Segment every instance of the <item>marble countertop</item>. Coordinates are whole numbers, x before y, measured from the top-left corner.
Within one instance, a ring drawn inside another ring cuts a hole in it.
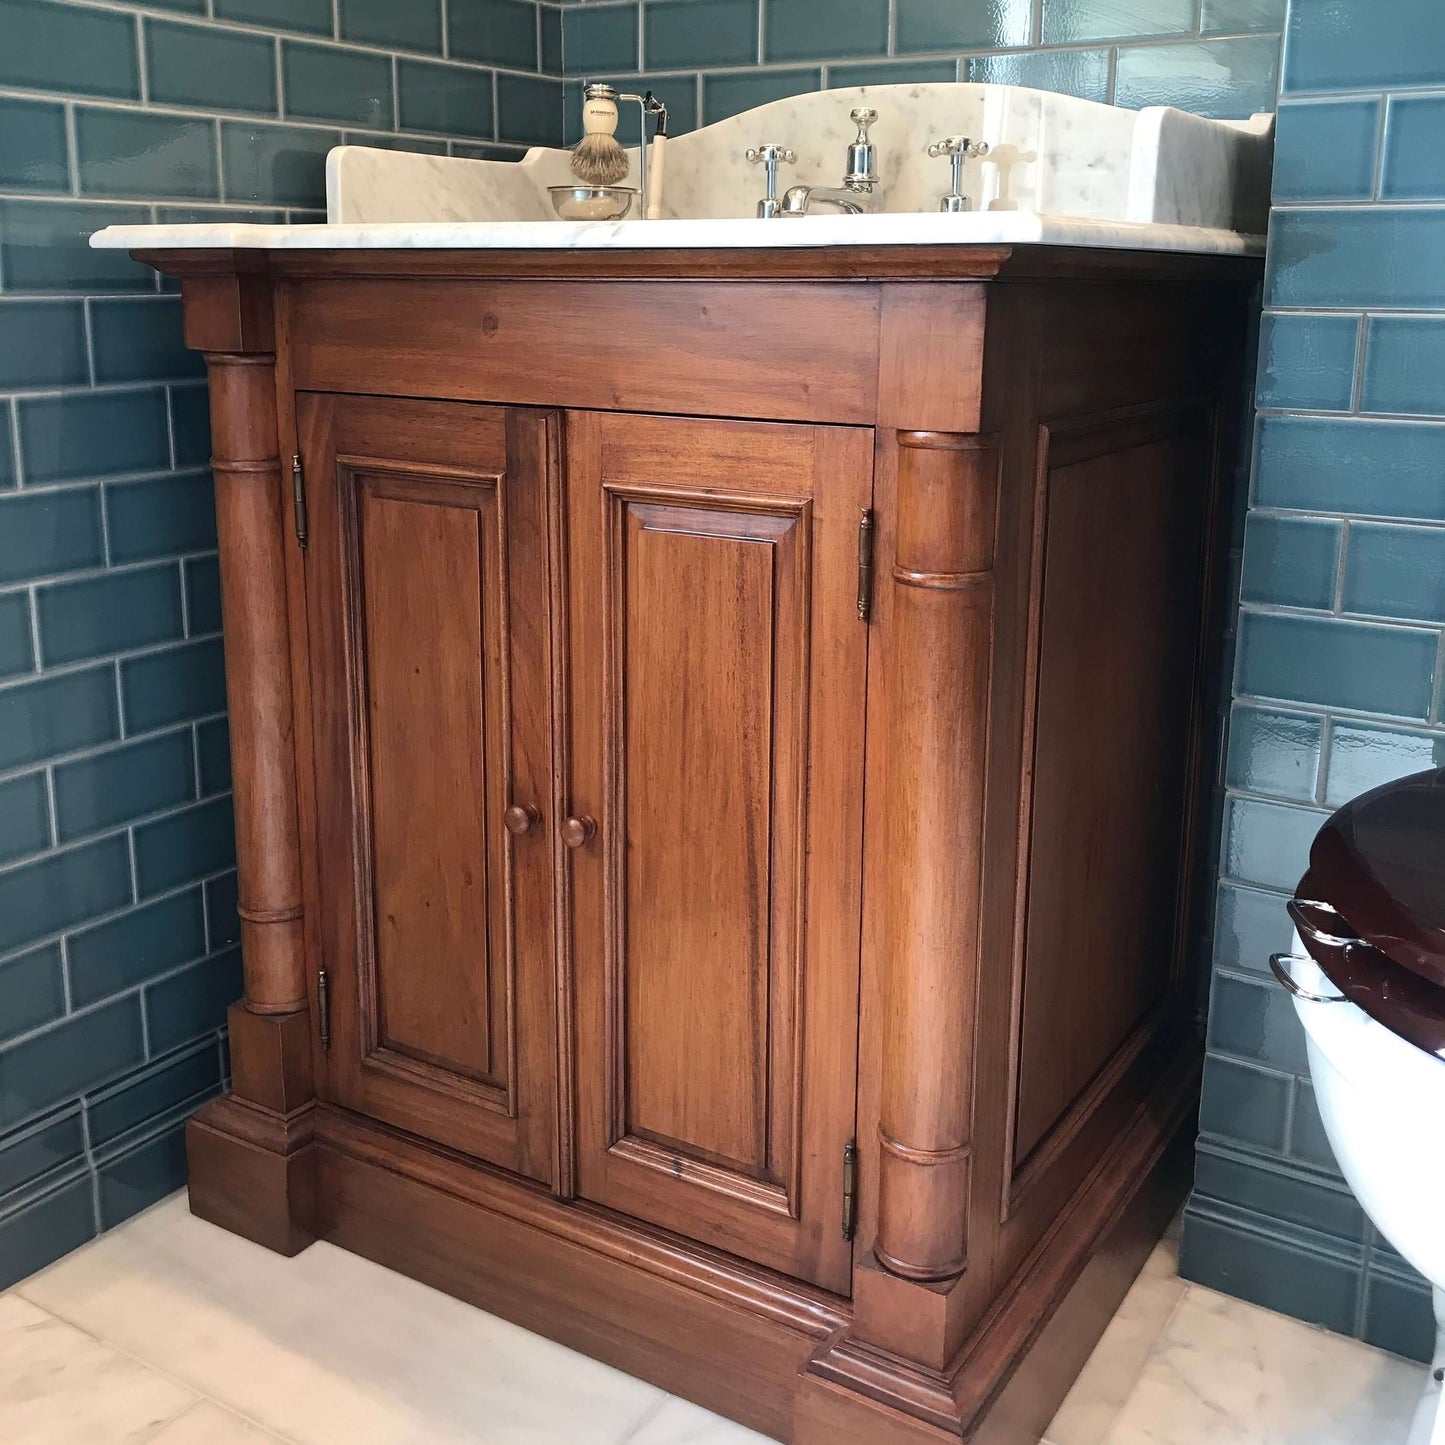
[[[91,236],[90,245],[100,249],[145,250],[194,249],[326,250],[333,249],[606,249],[627,250],[939,245],[1034,245],[1237,255],[1263,255],[1265,237],[1218,229],[999,210],[961,213],[896,213],[873,215],[819,215],[796,219],[681,219],[571,222],[549,221],[385,223],[304,225],[202,224],[110,226]]]

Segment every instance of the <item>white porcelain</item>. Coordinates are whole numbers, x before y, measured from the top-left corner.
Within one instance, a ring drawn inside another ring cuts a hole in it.
[[[768,1438],[732,1421],[712,1413],[678,1397],[669,1397],[628,1436],[623,1445],[773,1445]]]
[[[964,163],[964,190],[977,210],[1021,210],[1063,216],[1228,229],[1260,235],[1266,228],[1273,116],[1235,122],[1205,119],[1163,106],[1135,111],[1047,91],[993,84],[932,83],[849,87],[783,98],[670,139],[660,215],[675,219],[751,218],[763,193],[762,172],[745,158],[748,148],[776,142],[794,150],[796,161],[780,170],[780,185],[839,183],[847,146],[857,130],[848,112],[863,105],[878,112],[871,129],[886,212],[933,213],[950,183],[949,162],[925,155],[928,142],[956,133],[988,144],[989,154]],[[336,224],[439,220],[531,220],[546,217],[545,188],[572,182],[566,150],[534,147],[521,162],[467,160],[350,146],[333,149],[327,164],[328,219]],[[634,147],[628,184],[638,185],[638,152]]]
[[[1372,1221],[1393,1247],[1435,1286],[1436,1315],[1440,1323],[1434,1367],[1445,1366],[1445,1157],[1445,1064],[1391,1032],[1348,1001],[1321,1003],[1294,996],[1295,1007],[1306,1032],[1312,1082],[1325,1130],[1343,1175]],[[1445,1445],[1445,1409],[1438,1384],[1431,1380],[1410,1437],[1410,1445]],[[1310,959],[1296,933],[1291,974],[1306,992],[1329,997],[1337,992],[1322,970]]]

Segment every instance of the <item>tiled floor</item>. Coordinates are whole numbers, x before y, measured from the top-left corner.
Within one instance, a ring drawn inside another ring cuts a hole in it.
[[[759,1445],[762,1438],[602,1365],[322,1243],[289,1262],[195,1220],[176,1196],[0,1296],[0,1441],[37,1445],[105,1445],[152,1441],[167,1445],[260,1445],[281,1440],[318,1445],[434,1445],[465,1441],[499,1445]],[[1048,1434],[1050,1445],[1383,1445],[1402,1439],[1424,1375],[1420,1368],[1177,1280],[1172,1241],[1165,1242],[1146,1267]]]

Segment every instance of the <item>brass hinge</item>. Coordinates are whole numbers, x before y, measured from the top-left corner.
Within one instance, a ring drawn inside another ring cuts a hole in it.
[[[854,1236],[856,1224],[857,1184],[857,1151],[855,1141],[851,1140],[845,1145],[843,1157],[843,1183],[842,1228],[843,1238],[851,1240]]]
[[[292,481],[295,533],[298,544],[303,550],[307,547],[308,535],[308,520],[302,460],[300,454],[293,454],[292,463]]]
[[[318,1027],[321,1044],[324,1050],[329,1050],[330,1040],[330,1005],[328,976],[325,969],[318,970],[317,984]]]
[[[866,623],[871,619],[872,591],[874,564],[874,518],[871,510],[863,509],[860,516],[858,542],[857,609],[859,619]]]

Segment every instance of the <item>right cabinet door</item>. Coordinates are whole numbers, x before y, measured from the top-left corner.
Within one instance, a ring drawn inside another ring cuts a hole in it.
[[[570,905],[577,1030],[578,1191],[587,1198],[840,1293],[849,1292],[852,1248],[843,1226],[844,1157],[855,1123],[866,630],[856,608],[859,519],[871,499],[871,430],[572,412],[567,419],[567,526],[570,683]]]

